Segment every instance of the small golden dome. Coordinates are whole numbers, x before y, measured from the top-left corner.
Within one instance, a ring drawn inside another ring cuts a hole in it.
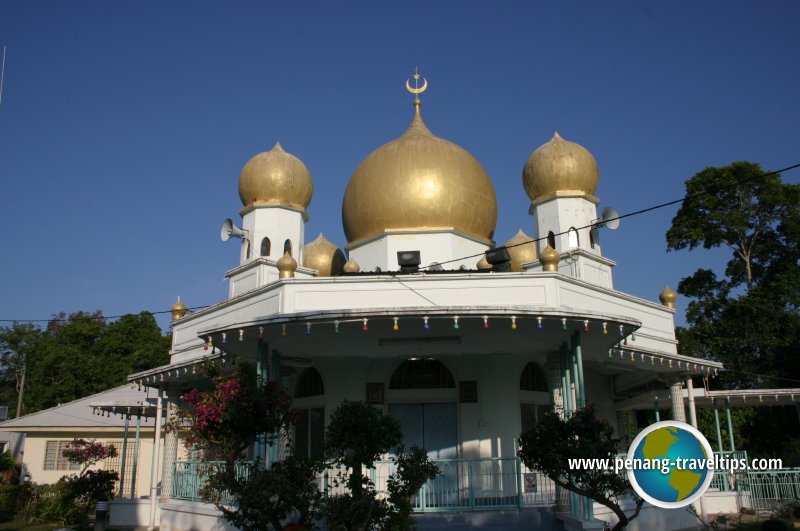
[[[327,240],[321,232],[318,237],[312,242],[304,246],[303,251],[303,266],[309,268],[319,270],[319,276],[327,277],[340,275],[344,264],[346,260],[342,251],[334,244]]]
[[[659,299],[662,304],[663,305],[673,309],[675,308],[675,303],[677,298],[677,294],[668,286],[666,286],[659,296]]]
[[[436,137],[426,126],[421,116],[419,101],[415,101],[416,111],[408,130],[400,137],[375,150],[362,161],[350,179],[345,194],[342,207],[343,227],[349,243],[390,230],[436,228],[453,228],[488,242],[492,239],[497,219],[497,205],[494,187],[484,168],[472,155],[452,142]]]
[[[178,296],[177,301],[171,308],[172,321],[180,319],[188,313],[188,309],[182,301],[180,296]]]
[[[346,273],[356,273],[360,271],[360,267],[358,263],[351,259],[346,262],[343,267],[343,271]]]
[[[492,269],[492,266],[488,261],[486,257],[486,253],[482,254],[480,259],[477,263],[476,265],[477,269],[483,271]]]
[[[546,247],[539,256],[539,260],[542,266],[542,271],[558,271],[558,264],[560,257],[559,253],[548,243]]]
[[[536,149],[528,158],[523,169],[523,182],[527,195],[534,201],[538,198],[559,192],[569,192],[594,195],[599,181],[599,173],[596,161],[592,154],[579,144],[565,140],[556,132],[550,141]]]
[[[298,266],[297,261],[293,258],[288,250],[287,250],[281,258],[277,261],[277,265],[279,272],[279,278],[291,278],[295,276],[295,272]]]
[[[260,153],[251,158],[244,167],[240,175],[238,187],[241,200],[245,207],[256,205],[287,205],[304,211],[310,203],[313,191],[312,178],[307,168],[300,159],[282,149],[278,142],[272,150]]]
[[[520,272],[524,271],[522,264],[533,262],[537,259],[537,254],[536,245],[532,238],[519,229],[518,233],[512,238],[503,244],[507,249],[511,258],[511,267],[512,271]]]

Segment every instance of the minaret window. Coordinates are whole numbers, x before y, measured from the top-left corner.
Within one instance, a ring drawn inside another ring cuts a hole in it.
[[[284,245],[284,254],[289,253],[287,254],[292,255],[292,244],[290,239],[286,239]]]
[[[250,258],[250,244],[249,240],[245,239],[242,242],[242,254],[243,260],[246,260]]]
[[[577,231],[573,226],[568,231],[568,246],[571,248],[579,247],[579,235]]]
[[[270,255],[271,247],[271,243],[268,237],[264,237],[261,242],[260,256],[265,257],[269,256]]]
[[[547,241],[548,245],[554,249],[556,248],[555,233],[554,235],[553,231],[549,231],[547,235]]]

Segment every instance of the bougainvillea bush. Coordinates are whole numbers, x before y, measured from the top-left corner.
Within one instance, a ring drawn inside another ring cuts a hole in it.
[[[267,468],[261,462],[248,462],[245,452],[254,444],[277,444],[281,435],[290,432],[299,415],[291,408],[292,396],[280,383],[261,379],[251,363],[239,362],[232,374],[223,374],[218,365],[208,365],[203,368],[208,380],[206,386],[192,389],[181,397],[185,406],[179,409],[178,416],[167,428],[182,431],[186,447],[200,451],[201,459],[208,463],[209,476],[199,493],[204,500],[215,505],[228,521],[244,531],[273,529],[278,530],[290,525],[298,529],[309,528],[319,507],[319,490],[315,481],[322,468],[322,463],[293,456]]]

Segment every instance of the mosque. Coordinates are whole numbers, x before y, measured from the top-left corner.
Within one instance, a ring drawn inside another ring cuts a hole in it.
[[[533,151],[522,169],[522,185],[531,201],[529,225],[500,247],[494,241],[498,207],[492,180],[478,160],[460,146],[436,136],[423,120],[420,95],[428,85],[417,78],[406,86],[414,95],[413,116],[405,133],[371,152],[355,169],[345,191],[341,216],[347,243],[342,250],[321,235],[312,240],[304,233],[313,191],[312,175],[302,161],[279,144],[247,161],[239,178],[241,229],[228,222],[222,236],[241,238],[240,262],[227,272],[228,299],[191,313],[180,300],[173,309],[171,364],[128,377],[131,382],[158,390],[166,416],[173,415],[179,397],[200,378],[198,367],[205,359],[251,360],[271,379],[280,380],[294,392],[295,406],[308,412],[287,448],[254,449],[253,453],[270,461],[287,450],[315,456],[321,452],[327,419],[343,400],[362,400],[400,421],[406,444],[419,444],[441,463],[443,474],[420,491],[415,503],[419,513],[462,515],[533,508],[541,529],[602,528],[601,506],[572,499],[557,525],[550,508],[556,503],[553,486],[544,476],[525,469],[517,457],[517,436],[548,410],[567,412],[591,402],[625,442],[633,437],[634,409],[649,409],[667,417],[696,423],[695,400],[711,400],[707,392],[692,385],[719,372],[721,363],[679,355],[674,330],[675,293],[666,287],[656,302],[614,290],[612,260],[602,254],[601,235],[609,220],[597,214],[599,169],[589,150],[558,135]],[[174,432],[164,435],[159,485],[154,484],[150,502],[139,501],[140,524],[151,502],[150,522],[164,530],[225,528],[218,512],[197,499],[198,476]],[[373,473],[379,490],[390,466],[383,465]],[[678,526],[662,521],[654,529]]]

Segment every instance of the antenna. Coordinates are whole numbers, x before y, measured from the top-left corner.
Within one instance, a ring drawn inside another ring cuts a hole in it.
[[[6,58],[6,46],[3,46],[3,53],[2,66],[0,69],[0,104],[2,103],[3,81],[4,77],[4,73]]]

